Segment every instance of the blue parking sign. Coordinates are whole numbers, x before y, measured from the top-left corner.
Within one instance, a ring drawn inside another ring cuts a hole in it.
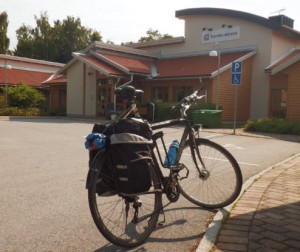
[[[240,84],[241,80],[241,74],[232,74],[231,83],[232,84],[237,85],[235,84]]]
[[[236,85],[241,83],[241,77],[242,67],[242,63],[240,62],[232,62],[232,69],[231,73],[232,71],[231,80],[231,84]]]
[[[242,69],[242,63],[240,62],[233,62],[232,65],[232,74],[237,73],[241,73]]]

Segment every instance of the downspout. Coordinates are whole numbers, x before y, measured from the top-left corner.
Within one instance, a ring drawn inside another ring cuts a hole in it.
[[[129,81],[125,83],[120,86],[121,87],[125,86],[131,83],[132,83],[133,79],[133,75],[132,73],[131,77],[130,81]]]
[[[125,83],[120,86],[121,87],[125,86],[131,83],[132,83],[133,79],[133,75],[131,75],[131,77],[130,81],[129,81]],[[114,112],[116,112],[116,96],[114,93]],[[120,81],[120,76],[115,84],[114,88],[115,90]]]
[[[115,90],[120,81],[121,77],[118,77],[118,78],[114,85],[114,88]],[[114,92],[114,112],[116,112],[116,95]]]
[[[200,85],[201,83],[200,89],[201,91],[204,87],[205,91],[205,103],[207,103],[207,97],[208,91],[207,90],[207,86],[203,80],[202,81],[202,77],[199,77]]]

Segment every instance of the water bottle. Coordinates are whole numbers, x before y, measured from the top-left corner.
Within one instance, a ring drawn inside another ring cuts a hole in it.
[[[168,151],[167,156],[165,159],[164,164],[165,166],[170,167],[170,166],[175,164],[175,162],[177,154],[179,147],[179,142],[176,140],[174,140],[171,144]]]

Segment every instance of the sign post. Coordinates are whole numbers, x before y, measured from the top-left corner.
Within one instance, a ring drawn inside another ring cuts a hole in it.
[[[234,62],[233,61],[232,66],[231,84],[234,85],[235,85],[235,94],[234,111],[234,125],[233,134],[235,134],[236,126],[236,122],[237,106],[238,88],[238,87],[241,83],[241,77],[242,67],[242,63],[240,62]]]

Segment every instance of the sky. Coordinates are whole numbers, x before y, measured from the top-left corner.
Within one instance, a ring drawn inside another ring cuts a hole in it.
[[[294,29],[300,31],[300,17],[299,13],[300,5],[300,0],[268,0],[264,1],[260,0],[243,0],[241,1],[233,0],[134,0],[32,0],[0,0],[0,13],[5,11],[8,15],[9,26],[7,34],[10,40],[10,49],[14,49],[17,43],[16,34],[16,30],[24,24],[27,26],[36,27],[35,16],[40,17],[41,13],[47,12],[50,24],[53,25],[54,20],[63,20],[68,16],[80,19],[83,26],[100,32],[104,43],[109,40],[117,44],[130,41],[137,42],[141,36],[146,36],[146,32],[150,29],[157,30],[162,34],[169,34],[175,36],[184,36],[184,21],[175,17],[175,11],[183,9],[209,7],[230,9],[242,11],[258,15],[267,18],[279,14],[283,14],[294,19]]]

